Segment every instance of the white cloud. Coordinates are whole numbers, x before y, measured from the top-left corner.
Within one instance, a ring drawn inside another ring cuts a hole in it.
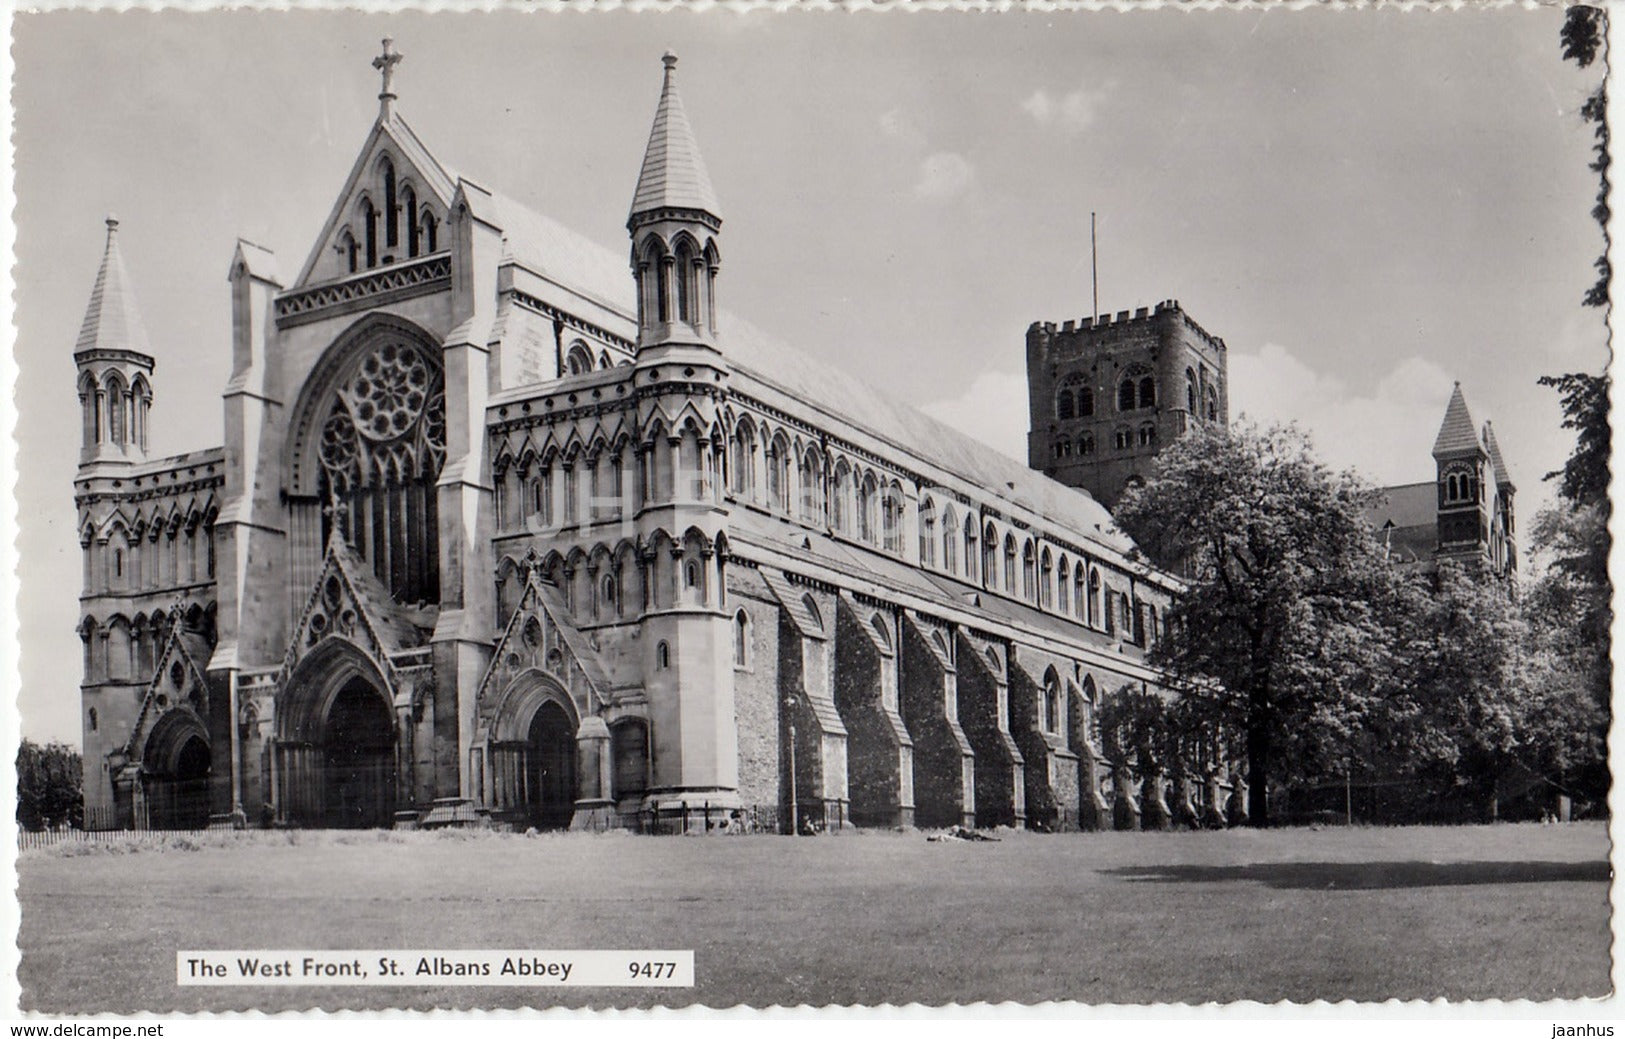
[[[1111,91],[1111,84],[1098,87],[1082,86],[1056,98],[1046,89],[1039,89],[1021,103],[1021,108],[1040,125],[1057,127],[1070,132],[1081,132],[1094,124]]]
[[[1407,358],[1383,376],[1369,395],[1357,395],[1338,378],[1315,371],[1283,346],[1267,343],[1255,354],[1232,352],[1229,358],[1230,407],[1232,420],[1244,414],[1263,423],[1294,421],[1311,435],[1317,455],[1335,469],[1354,468],[1376,483],[1386,485],[1430,480],[1434,475],[1430,453],[1452,386],[1452,378],[1442,367],[1420,357]]]
[[[969,188],[975,179],[975,167],[966,159],[956,152],[935,152],[921,161],[918,178],[913,189],[915,197],[929,201],[941,201],[960,195]]]
[[[1027,460],[1028,408],[1027,380],[1024,374],[988,371],[978,375],[959,397],[925,404],[921,409],[927,414],[1025,464]]]

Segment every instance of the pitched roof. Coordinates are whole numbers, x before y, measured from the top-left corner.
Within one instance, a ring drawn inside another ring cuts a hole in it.
[[[630,211],[630,215],[661,208],[697,209],[719,216],[717,201],[707,172],[674,82],[677,57],[669,52],[662,58],[665,68],[663,84]]]
[[[106,221],[107,235],[104,253],[75,348],[76,353],[99,349],[135,351],[150,356],[151,349],[147,334],[136,307],[127,272],[118,246],[116,234],[120,222],[110,215]]]
[[[1493,432],[1492,424],[1486,420],[1483,427],[1483,440],[1491,462],[1497,486],[1512,488],[1512,482]]]
[[[1479,438],[1458,381],[1454,387],[1432,454],[1436,458],[1451,454],[1482,450],[1483,445]]]
[[[1003,498],[1068,525],[1089,538],[1127,552],[1133,543],[1117,529],[1107,509],[1086,492],[1062,484],[948,425],[898,401],[864,381],[780,341],[726,310],[719,312],[720,347],[733,366],[793,400],[816,407],[840,421],[895,444]],[[490,202],[485,214],[503,231],[507,252],[515,261],[635,322],[635,286],[625,254],[619,254],[510,198],[476,185]],[[464,192],[473,203],[477,196]]]

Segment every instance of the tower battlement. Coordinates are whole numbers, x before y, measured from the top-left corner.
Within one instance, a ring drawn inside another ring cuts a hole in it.
[[[1028,336],[1039,334],[1049,337],[1075,335],[1107,328],[1126,330],[1125,326],[1143,325],[1162,318],[1166,315],[1177,315],[1187,329],[1213,348],[1219,350],[1227,349],[1223,339],[1209,333],[1184,311],[1177,299],[1169,299],[1158,302],[1154,307],[1143,307],[1066,320],[1058,324],[1051,321],[1035,321],[1029,327]]]

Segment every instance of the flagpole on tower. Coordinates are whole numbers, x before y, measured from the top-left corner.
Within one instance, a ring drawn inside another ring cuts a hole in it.
[[[1091,215],[1091,270],[1093,301],[1093,307],[1092,316],[1098,317],[1100,312],[1098,302],[1098,261],[1096,243],[1096,214],[1092,210]]]

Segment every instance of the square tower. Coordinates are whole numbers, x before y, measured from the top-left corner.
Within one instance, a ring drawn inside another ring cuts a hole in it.
[[[1176,299],[1158,305],[1057,324],[1037,321],[1028,329],[1026,345],[1030,408],[1029,465],[1063,483],[1085,490],[1111,509],[1128,486],[1147,477],[1159,450],[1184,432],[1192,422],[1228,424],[1227,358],[1224,341],[1206,332],[1184,312]]]

